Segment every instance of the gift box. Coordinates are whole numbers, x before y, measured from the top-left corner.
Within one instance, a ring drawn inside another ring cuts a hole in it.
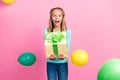
[[[53,54],[57,56],[59,55],[57,54],[63,54],[66,58],[68,56],[67,53],[68,55],[67,47],[66,36],[66,32],[65,31],[61,32],[59,31],[55,31],[53,32],[48,32],[46,33],[45,42],[45,46],[46,58],[49,58],[51,54]]]

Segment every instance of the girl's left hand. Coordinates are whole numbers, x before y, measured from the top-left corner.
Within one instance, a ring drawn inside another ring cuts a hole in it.
[[[63,54],[59,54],[58,57],[60,59],[64,59],[64,55]]]

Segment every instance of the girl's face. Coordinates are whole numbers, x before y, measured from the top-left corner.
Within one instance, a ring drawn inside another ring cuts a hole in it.
[[[53,9],[52,16],[52,22],[53,22],[55,27],[60,27],[62,22],[63,16],[63,14],[61,10],[57,9],[55,9],[54,11]]]

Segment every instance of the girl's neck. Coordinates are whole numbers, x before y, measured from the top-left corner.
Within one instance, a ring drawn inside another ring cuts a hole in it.
[[[54,30],[56,30],[60,31],[61,30],[60,26],[56,26],[55,25]]]

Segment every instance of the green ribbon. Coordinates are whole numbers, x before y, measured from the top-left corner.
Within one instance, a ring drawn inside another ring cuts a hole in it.
[[[46,38],[47,42],[52,43],[54,55],[55,54],[57,57],[58,53],[58,47],[57,43],[63,41],[61,40],[65,38],[66,37],[62,34],[63,33],[59,31],[55,31],[53,32],[48,32],[46,36]]]

